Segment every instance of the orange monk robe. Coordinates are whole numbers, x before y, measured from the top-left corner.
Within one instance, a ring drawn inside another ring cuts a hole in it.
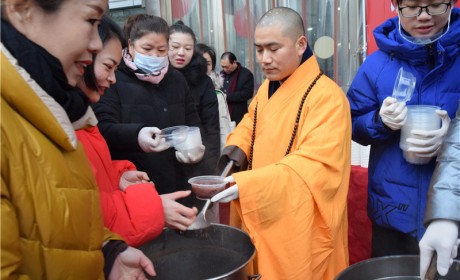
[[[262,84],[250,105],[248,113],[227,140],[227,145],[237,145],[249,156],[255,107],[258,103],[253,162],[253,170],[234,173],[233,176],[239,188],[239,199],[234,201],[232,209],[236,209],[242,222],[242,228],[248,232],[257,250],[256,269],[264,279],[274,280],[287,279],[325,279],[330,280],[348,266],[347,224],[347,209],[346,205],[350,171],[351,129],[351,122],[349,105],[345,95],[337,85],[323,74],[311,91],[304,104],[296,137],[289,156],[285,155],[292,133],[297,112],[303,95],[320,71],[316,59],[312,57],[302,64],[279,88],[272,97],[268,100],[268,80]]]

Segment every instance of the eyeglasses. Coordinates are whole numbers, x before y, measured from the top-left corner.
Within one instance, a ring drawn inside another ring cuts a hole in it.
[[[434,16],[435,15],[440,15],[446,13],[451,5],[450,1],[449,3],[440,3],[432,4],[425,6],[412,6],[400,7],[398,8],[402,16],[407,18],[411,18],[420,16],[424,8],[428,15]]]

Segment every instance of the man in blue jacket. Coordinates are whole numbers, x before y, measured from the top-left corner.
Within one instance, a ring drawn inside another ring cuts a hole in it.
[[[400,254],[419,254],[418,242],[426,231],[423,222],[429,184],[435,165],[435,159],[449,126],[450,118],[455,116],[457,101],[460,97],[460,48],[460,10],[454,7],[456,0],[391,0],[398,13],[398,17],[391,18],[375,29],[374,34],[379,50],[369,56],[360,68],[348,92],[352,115],[353,129],[353,140],[363,145],[370,145],[368,213],[373,225],[372,242],[372,257]],[[401,66],[416,77],[416,84],[411,100],[407,101],[407,105],[432,105],[441,107],[437,112],[443,121],[440,129],[428,132],[419,130],[420,135],[425,137],[424,141],[419,141],[412,151],[421,157],[434,157],[428,164],[414,165],[406,161],[399,146],[400,130],[405,122],[407,110],[406,103],[397,101],[391,97],[395,80]]]

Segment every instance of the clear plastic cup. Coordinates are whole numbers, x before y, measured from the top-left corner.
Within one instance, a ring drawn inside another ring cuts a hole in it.
[[[405,71],[402,66],[399,70],[397,77],[395,81],[392,97],[393,97],[398,101],[402,102],[406,102],[410,100],[416,84],[416,78],[410,72],[406,71]]]
[[[407,151],[413,145],[405,141],[409,138],[423,139],[422,136],[415,135],[410,132],[415,129],[428,131],[440,129],[441,123],[441,118],[436,114],[436,110],[441,108],[436,106],[422,105],[408,105],[407,108],[408,109],[405,123],[401,129],[400,143],[400,147],[403,151],[403,155],[406,161],[412,164],[416,164],[418,165],[425,164],[431,161],[432,158],[428,157],[421,157],[417,156],[415,152],[411,152]]]
[[[188,133],[188,126],[172,126],[174,127],[170,127],[162,129],[160,135],[159,133],[159,137],[164,138],[166,142],[167,143],[171,146],[174,146],[184,142],[186,140]]]
[[[198,127],[189,127],[187,136],[184,142],[176,145],[174,146],[176,150],[180,152],[184,155],[189,153],[193,156],[195,156],[199,154],[201,149],[202,142],[200,130]]]

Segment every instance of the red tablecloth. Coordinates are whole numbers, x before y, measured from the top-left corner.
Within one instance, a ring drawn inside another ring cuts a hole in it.
[[[349,244],[349,255],[350,265],[363,260],[370,258],[371,250],[371,223],[367,215],[368,174],[367,169],[360,166],[352,166],[349,187],[348,200]]]

